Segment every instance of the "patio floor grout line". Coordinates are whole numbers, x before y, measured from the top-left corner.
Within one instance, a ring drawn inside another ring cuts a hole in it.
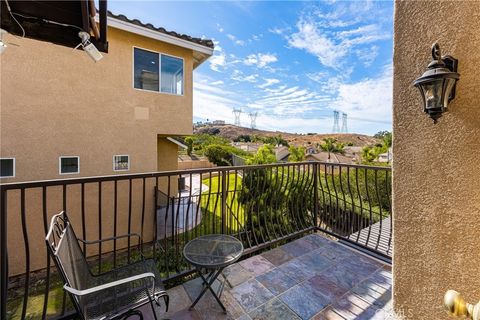
[[[251,274],[250,278],[242,282],[231,288],[226,288],[232,296],[236,304],[238,304],[244,313],[235,319],[237,319],[245,315],[251,320],[250,313],[261,308],[273,300],[276,299],[289,310],[301,319],[303,318],[279,297],[290,291],[296,287],[304,284],[314,277],[321,275],[315,272],[314,275],[296,283],[291,287],[279,294],[275,294],[256,278],[276,270],[283,272],[280,267],[294,260],[302,261],[302,259],[316,251],[328,246],[331,243],[321,244],[315,249],[302,254],[278,265],[272,264],[274,263],[262,256],[262,253],[257,254],[271,263],[274,267],[258,275],[251,273],[238,262],[236,262],[242,269]],[[380,265],[373,272],[353,286],[341,296],[336,297],[310,318],[310,319],[320,314],[330,307],[340,316],[344,317],[336,311],[334,304],[349,295],[353,295],[368,305],[367,309],[370,308],[375,308],[376,311],[382,309],[367,301],[363,297],[352,291],[369,280],[374,275],[380,271],[384,270],[387,272],[392,272],[385,269],[385,266],[390,267],[390,265],[384,261],[375,258],[361,251],[337,241],[326,238],[330,241],[344,248],[348,248],[352,253],[361,255],[368,260],[372,260]],[[248,312],[232,294],[231,290],[251,280],[255,280],[259,285],[274,296]],[[318,254],[333,263],[322,271],[335,267],[337,267],[348,262],[349,256],[337,261],[319,253]],[[287,254],[291,256],[289,252],[283,249],[281,245],[269,250],[277,249],[281,249]],[[328,299],[323,293],[319,292],[318,293]],[[347,270],[353,271],[346,265]],[[199,313],[202,319],[206,318]],[[245,259],[246,260],[258,255],[256,255]],[[355,304],[359,309],[364,309]],[[318,236],[323,237],[320,233]],[[191,299],[187,293],[189,300]],[[296,240],[299,240],[304,238],[300,238]],[[296,279],[290,278],[295,281]],[[186,291],[185,287],[182,288]],[[384,288],[388,291],[391,290]]]

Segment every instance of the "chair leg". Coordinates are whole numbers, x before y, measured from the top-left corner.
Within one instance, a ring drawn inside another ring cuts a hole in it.
[[[149,297],[150,304],[154,317],[155,320],[158,320],[157,317],[154,304],[153,302],[156,300],[153,298],[151,298]]]
[[[169,306],[169,297],[170,296],[166,295],[165,294],[164,299],[166,306],[166,312],[168,312]]]

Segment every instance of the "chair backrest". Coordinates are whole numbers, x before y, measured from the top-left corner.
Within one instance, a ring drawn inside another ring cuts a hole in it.
[[[48,233],[45,240],[50,254],[54,260],[62,275],[63,279],[68,286],[79,290],[86,289],[92,286],[92,282],[93,278],[91,274],[86,260],[80,247],[75,233],[65,212],[62,212],[52,217]]]

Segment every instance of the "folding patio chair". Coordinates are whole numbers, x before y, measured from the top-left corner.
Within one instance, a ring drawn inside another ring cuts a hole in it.
[[[155,319],[157,319],[153,302],[160,307],[160,298],[163,298],[168,312],[169,298],[165,290],[153,259],[145,259],[142,254],[142,260],[98,275],[92,273],[78,242],[92,244],[135,236],[140,240],[140,236],[136,234],[131,234],[94,241],[86,241],[77,238],[66,213],[62,212],[52,217],[46,240],[47,248],[57,267],[64,282],[64,288],[70,295],[77,311],[83,319],[118,319],[127,317],[131,315],[136,315],[143,320],[143,315],[137,308],[146,304],[150,303]]]

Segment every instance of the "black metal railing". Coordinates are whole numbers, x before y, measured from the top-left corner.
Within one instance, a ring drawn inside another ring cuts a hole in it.
[[[175,278],[191,271],[191,267],[182,259],[183,246],[190,240],[203,234],[220,233],[233,235],[242,240],[248,254],[311,231],[320,230],[347,242],[354,243],[388,259],[391,254],[391,173],[390,168],[311,162],[215,168],[204,169],[18,183],[1,185],[1,288],[1,319],[34,318],[42,319],[66,316],[72,311],[68,298],[62,289],[60,280],[47,254],[44,239],[50,217],[63,210],[67,212],[79,237],[89,240],[100,239],[128,233],[139,233],[143,242],[114,241],[112,246],[99,245],[93,250],[84,247],[84,252],[95,271],[105,271],[138,258],[138,251],[155,259],[162,276],[166,280]],[[185,189],[179,190],[179,179],[185,179]]]

